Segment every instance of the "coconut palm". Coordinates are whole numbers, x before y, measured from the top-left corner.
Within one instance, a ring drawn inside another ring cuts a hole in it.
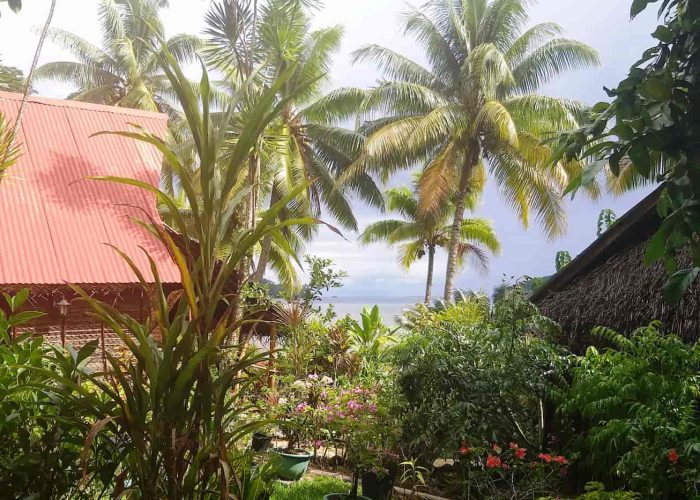
[[[453,218],[455,206],[452,202],[442,205],[442,211],[426,213],[420,211],[420,201],[408,187],[389,189],[386,194],[388,211],[399,213],[403,218],[382,220],[369,225],[360,236],[360,241],[364,244],[379,242],[387,242],[393,246],[398,246],[399,262],[407,269],[417,261],[427,254],[428,258],[428,267],[425,294],[425,303],[430,304],[432,297],[432,288],[435,254],[437,248],[448,248],[450,240],[451,228],[449,221]],[[461,221],[457,253],[457,264],[459,268],[467,262],[478,269],[485,270],[488,264],[487,252],[494,254],[500,250],[500,244],[489,221],[479,218],[468,218]],[[465,201],[471,210],[474,207],[477,197],[473,194]]]
[[[103,39],[101,48],[74,34],[58,28],[52,28],[49,32],[49,39],[60,45],[78,60],[75,61],[50,62],[37,68],[36,80],[52,80],[70,84],[78,88],[69,98],[82,101],[155,111],[173,111],[169,101],[174,95],[170,83],[158,65],[157,54],[164,31],[159,15],[160,9],[169,3],[164,0],[101,0],[98,10]],[[199,44],[197,37],[189,35],[177,35],[166,41],[165,46],[180,63],[192,59]]]
[[[375,62],[386,78],[369,92],[365,105],[369,120],[362,129],[369,135],[364,152],[347,175],[358,171],[381,171],[385,177],[400,169],[411,168],[417,163],[426,165],[419,187],[421,213],[434,211],[454,196],[455,207],[449,243],[444,297],[447,302],[452,299],[462,225],[470,178],[477,169],[485,163],[500,192],[527,228],[532,210],[547,235],[552,237],[564,231],[566,221],[561,194],[569,179],[581,171],[581,165],[573,162],[550,164],[551,150],[541,139],[576,126],[584,108],[580,103],[536,94],[538,90],[562,72],[598,64],[598,56],[593,49],[579,42],[559,37],[563,30],[555,24],[545,23],[524,29],[528,19],[525,0],[432,0],[418,9],[412,8],[403,17],[405,31],[423,47],[429,67],[425,67],[389,49],[375,45],[365,46],[354,53],[354,60]],[[597,186],[591,185],[591,193],[596,194]]]
[[[308,12],[315,2],[307,0],[271,0],[261,6],[256,25],[252,25],[255,12],[249,1],[226,0],[213,5],[206,18],[208,46],[205,52],[210,63],[227,76],[226,85],[234,88],[253,78],[256,82],[253,93],[269,85],[268,79],[294,66],[293,74],[278,96],[288,101],[277,119],[270,123],[251,160],[250,180],[260,185],[259,199],[267,199],[272,205],[302,181],[309,179],[314,181],[280,217],[319,216],[323,207],[344,229],[358,229],[349,197],[355,195],[375,206],[382,206],[381,193],[370,176],[364,173],[353,178],[353,182],[341,187],[336,181],[360,152],[364,138],[356,132],[340,127],[341,122],[356,116],[365,94],[357,89],[338,89],[324,95],[322,91],[333,56],[340,44],[342,29],[338,26],[310,31]],[[269,263],[279,275],[279,265],[290,261],[276,259],[275,243],[269,237],[262,242],[254,275],[256,281],[261,281]],[[314,235],[310,233],[289,235],[295,246]],[[244,109],[240,118],[245,119],[246,114]],[[251,203],[257,205],[258,199]]]

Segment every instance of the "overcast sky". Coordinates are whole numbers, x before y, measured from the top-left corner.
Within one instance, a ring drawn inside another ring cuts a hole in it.
[[[553,21],[563,26],[567,36],[589,44],[599,51],[602,62],[601,68],[566,74],[544,90],[548,94],[580,100],[592,104],[605,98],[603,86],[613,87],[624,77],[630,65],[639,58],[642,51],[653,44],[650,34],[656,26],[655,8],[631,22],[629,18],[630,0],[541,0],[531,8],[531,23]],[[619,198],[607,196],[595,203],[579,198],[568,204],[568,232],[556,241],[548,241],[538,227],[522,228],[515,217],[501,201],[492,186],[488,186],[477,214],[492,220],[502,244],[502,255],[492,259],[489,273],[481,276],[466,268],[457,279],[457,287],[489,291],[504,278],[545,275],[554,272],[554,256],[558,250],[568,250],[574,257],[595,238],[597,217],[601,208],[612,208],[619,216],[642,198],[647,191],[638,191]],[[418,61],[422,60],[422,52],[411,40],[402,37],[398,18],[407,3],[401,0],[326,0],[324,8],[315,15],[314,26],[319,27],[341,24],[345,29],[344,43],[332,67],[330,88],[342,86],[369,87],[375,83],[378,75],[371,65],[351,65],[349,52],[367,43],[377,43],[394,49]],[[323,232],[310,246],[309,253],[332,258],[351,275],[338,295],[375,297],[382,296],[404,297],[422,295],[427,263],[419,263],[408,272],[399,267],[392,250],[381,245],[360,247],[354,243],[356,234],[345,234],[350,243],[328,232]],[[37,27],[42,24],[48,11],[50,0],[25,0],[22,12],[15,16],[4,6],[0,20],[0,61],[28,70],[37,39]],[[53,24],[97,43],[100,39],[96,10],[98,0],[59,0]],[[209,0],[171,0],[171,7],[162,14],[168,34],[201,32],[203,15],[209,4]],[[37,87],[40,95],[64,98],[69,89],[53,84],[42,83]],[[357,204],[356,211],[361,227],[381,217],[376,211]],[[40,61],[64,60],[68,57],[57,47],[48,42]],[[445,255],[439,255],[436,264],[435,292],[440,293],[444,281]]]

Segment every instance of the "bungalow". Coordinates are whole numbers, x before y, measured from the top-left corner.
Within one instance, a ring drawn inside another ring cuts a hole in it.
[[[144,249],[155,260],[161,279],[168,288],[177,289],[180,278],[178,270],[165,247],[146,230],[133,222],[133,218],[158,218],[154,196],[138,188],[90,179],[91,176],[105,175],[135,178],[157,186],[162,159],[156,148],[121,136],[109,135],[92,136],[97,132],[130,130],[130,124],[136,124],[155,134],[165,135],[168,118],[163,114],[68,101],[31,97],[27,106],[18,140],[22,154],[0,184],[0,291],[12,294],[25,287],[30,290],[30,308],[48,313],[32,324],[31,329],[56,344],[64,343],[78,347],[91,340],[99,340],[103,351],[119,343],[119,338],[87,313],[87,304],[75,300],[76,296],[68,284],[79,285],[91,295],[110,303],[137,318],[144,319],[149,312],[149,305],[132,270],[111,246],[124,250],[147,277],[152,279]],[[22,95],[0,91],[0,111],[7,120],[15,120]]]
[[[596,326],[606,326],[625,334],[654,320],[661,320],[665,332],[675,333],[687,340],[697,340],[700,330],[700,287],[696,284],[691,287],[678,305],[668,305],[662,297],[662,287],[668,275],[660,262],[646,267],[643,261],[646,245],[661,223],[656,208],[660,187],[645,198],[620,218],[604,233],[579,255],[532,294],[531,299],[539,308],[542,313],[558,322],[574,347],[580,349],[595,341],[590,336],[591,329]],[[690,264],[687,254],[681,258],[681,264]]]

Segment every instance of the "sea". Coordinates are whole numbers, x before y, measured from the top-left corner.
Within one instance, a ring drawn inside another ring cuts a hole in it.
[[[324,297],[316,303],[317,305],[324,309],[331,304],[338,318],[342,317],[348,314],[352,317],[359,320],[362,311],[364,307],[368,307],[379,306],[380,313],[385,324],[390,325],[395,325],[395,317],[403,314],[404,310],[412,307],[417,303],[422,302],[422,298],[418,296],[396,297],[332,297]]]

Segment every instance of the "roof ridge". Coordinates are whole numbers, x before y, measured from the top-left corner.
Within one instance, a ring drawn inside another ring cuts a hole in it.
[[[28,103],[46,105],[67,108],[73,108],[89,110],[131,116],[136,116],[167,120],[168,116],[164,113],[153,111],[149,111],[132,108],[127,108],[86,102],[31,95],[33,96],[29,96]],[[16,101],[21,101],[24,95],[20,93],[9,92],[0,90],[0,99]]]

